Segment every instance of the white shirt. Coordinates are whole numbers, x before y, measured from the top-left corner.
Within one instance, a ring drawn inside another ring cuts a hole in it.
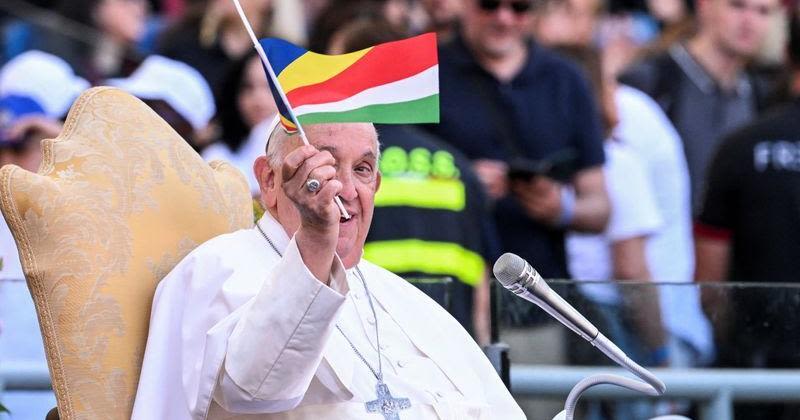
[[[661,225],[661,218],[656,207],[655,199],[649,185],[644,168],[637,156],[626,147],[614,141],[606,141],[604,145],[606,156],[606,162],[603,168],[611,207],[609,222],[604,232],[597,234],[589,234],[569,233],[567,239],[567,248],[570,273],[575,279],[600,281],[614,279],[611,247],[616,242],[638,237],[646,237],[656,232]],[[621,303],[621,297],[615,284],[579,284],[580,291],[593,301],[615,305]]]
[[[713,356],[713,346],[710,323],[702,312],[697,287],[693,285],[694,255],[689,174],[680,136],[660,107],[647,94],[622,84],[616,91],[615,96],[620,123],[615,129],[614,136],[633,150],[641,157],[664,225],[648,239],[646,246],[648,266],[655,281],[661,283],[686,283],[686,286],[666,285],[659,287],[663,320],[669,332],[691,344],[707,361]]]
[[[248,419],[381,419],[380,413],[367,413],[365,403],[376,399],[376,378],[334,325],[338,324],[359,352],[377,369],[377,352],[373,320],[366,294],[354,269],[346,273],[337,257],[332,269],[329,287],[316,280],[304,265],[294,240],[290,240],[276,221],[266,214],[259,223],[284,256],[280,259],[255,228],[213,238],[188,255],[160,284],[155,295],[149,337],[132,419],[205,419]],[[406,281],[364,260],[358,264],[371,292],[380,328],[384,378],[393,396],[409,398],[413,407],[399,412],[400,419],[513,419],[525,417],[475,342],[449,314]]]

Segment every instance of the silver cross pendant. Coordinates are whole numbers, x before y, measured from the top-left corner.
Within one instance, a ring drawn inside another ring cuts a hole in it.
[[[366,408],[368,412],[380,412],[383,416],[385,420],[399,420],[399,411],[410,408],[411,404],[409,398],[394,398],[391,394],[386,384],[381,381],[379,381],[376,386],[377,399],[366,403]]]

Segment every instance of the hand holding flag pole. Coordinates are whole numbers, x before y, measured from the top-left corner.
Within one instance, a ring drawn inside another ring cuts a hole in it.
[[[269,60],[263,48],[259,42],[244,12],[239,0],[232,0],[239,15],[267,72],[283,102],[287,107],[293,123],[297,128],[297,130],[304,144],[308,145],[310,144],[304,131],[293,111],[284,91],[280,84]],[[339,196],[335,196],[334,200],[340,211],[343,218],[350,219],[351,217],[344,207]]]

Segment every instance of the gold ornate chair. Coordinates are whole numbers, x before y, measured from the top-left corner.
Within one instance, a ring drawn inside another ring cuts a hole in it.
[[[73,105],[61,134],[56,139],[42,141],[44,160],[37,174],[9,164],[0,170],[0,205],[18,246],[22,265],[37,311],[60,418],[64,420],[126,419],[130,417],[146,341],[152,297],[157,284],[188,251],[214,236],[253,225],[253,208],[245,178],[232,166],[219,162],[206,163],[160,118],[140,100],[114,88],[102,87],[85,91]]]

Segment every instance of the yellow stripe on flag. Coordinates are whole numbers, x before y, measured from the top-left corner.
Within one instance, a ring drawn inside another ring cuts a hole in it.
[[[325,81],[335,76],[354,64],[372,49],[372,47],[346,54],[338,55],[327,55],[310,52],[304,54],[288,65],[278,76],[279,82],[287,94],[298,87],[317,84]]]

